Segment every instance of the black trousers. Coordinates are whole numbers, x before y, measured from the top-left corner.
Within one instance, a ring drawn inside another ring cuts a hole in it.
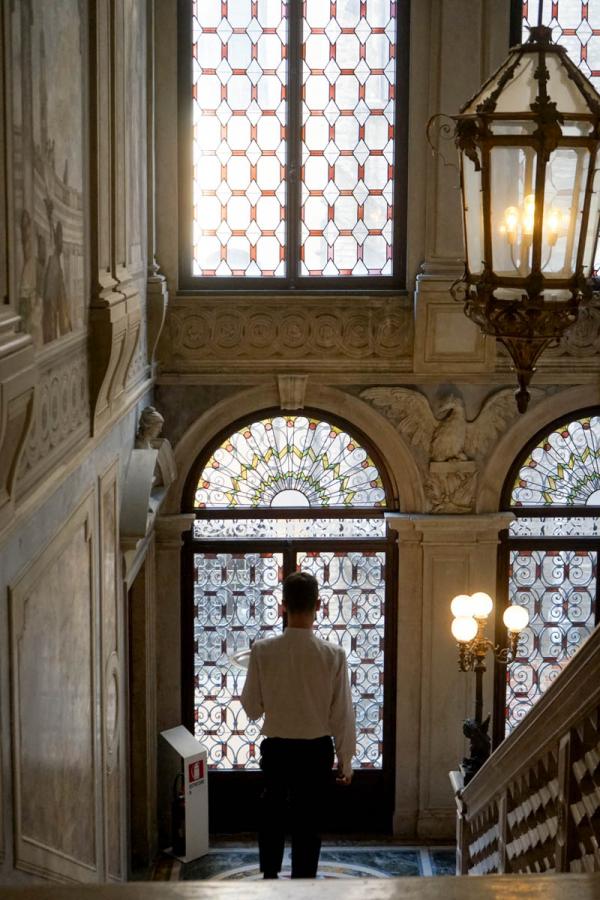
[[[328,802],[333,781],[332,769],[334,756],[332,739],[328,736],[309,740],[274,738],[264,738],[261,747],[261,767],[264,777],[264,787],[260,805],[259,838],[260,870],[268,877],[274,877],[281,869],[285,841],[286,821],[289,815],[292,850],[292,878],[312,878],[316,876],[321,845],[320,835],[323,812]]]

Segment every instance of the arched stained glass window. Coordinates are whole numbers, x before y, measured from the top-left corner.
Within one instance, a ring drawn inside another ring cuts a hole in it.
[[[203,508],[308,507],[385,507],[385,491],[380,474],[366,450],[352,437],[340,428],[326,421],[299,415],[279,415],[249,423],[240,428],[223,442],[210,458],[200,475],[195,495],[194,507]]]
[[[506,694],[504,733],[508,733],[520,722],[594,629],[598,620],[597,583],[598,552],[600,545],[600,415],[588,415],[561,422],[537,439],[519,462],[509,485],[509,506],[518,518],[510,525],[508,543],[508,602],[526,606],[531,621],[523,635],[515,662],[507,667],[505,678]]]
[[[248,421],[227,436],[197,470],[192,493],[197,516],[191,536],[189,570],[193,587],[193,695],[190,699],[196,736],[209,748],[209,765],[217,770],[258,768],[260,727],[248,721],[239,701],[246,674],[239,657],[256,640],[282,633],[281,582],[289,572],[300,569],[315,573],[320,583],[321,606],[316,623],[317,635],[344,646],[348,661],[358,732],[355,768],[381,770],[384,766],[384,704],[394,704],[393,695],[384,701],[385,664],[386,580],[393,543],[388,542],[384,512],[387,505],[384,480],[370,452],[340,425],[308,415],[279,414]]]
[[[545,506],[584,506],[600,504],[600,417],[592,416],[565,423],[546,436],[530,453],[519,471],[519,475],[512,492],[512,505],[516,507]]]

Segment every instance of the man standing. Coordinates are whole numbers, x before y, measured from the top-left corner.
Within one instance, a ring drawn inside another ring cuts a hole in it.
[[[320,831],[323,804],[329,794],[334,756],[333,738],[339,769],[337,783],[349,785],[352,777],[351,761],[355,751],[355,724],[345,652],[341,646],[318,639],[313,630],[316,612],[320,605],[317,579],[309,573],[295,571],[283,581],[283,607],[288,619],[284,634],[275,638],[256,641],[252,647],[247,676],[241,700],[248,717],[253,720],[265,715],[262,732],[265,737],[261,746],[261,766],[264,776],[264,790],[261,800],[259,835],[260,868],[265,878],[277,878],[281,867],[284,849],[286,804],[289,799],[292,837],[292,878],[310,878],[316,876],[321,844]]]

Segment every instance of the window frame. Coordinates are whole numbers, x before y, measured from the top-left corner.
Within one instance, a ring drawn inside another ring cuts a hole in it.
[[[509,604],[510,552],[519,548],[535,550],[596,550],[598,570],[596,582],[595,621],[596,628],[600,623],[600,537],[551,535],[547,537],[511,536],[506,528],[500,534],[498,553],[495,632],[494,639],[496,645],[504,646],[506,642],[506,629],[502,620],[502,614]],[[558,505],[517,507],[511,505],[511,496],[518,474],[530,452],[539,445],[541,439],[566,422],[573,422],[583,417],[600,414],[599,406],[592,406],[565,413],[542,427],[521,449],[511,465],[502,489],[500,509],[514,514],[516,518],[566,518],[577,517],[600,518],[600,506],[564,506]],[[505,738],[506,684],[507,666],[495,660],[494,667],[493,728],[492,739],[495,750]]]
[[[286,162],[286,248],[286,268],[288,272],[285,277],[192,276],[192,123],[193,111],[191,99],[192,73],[192,0],[177,0],[178,190],[178,254],[179,294],[195,294],[260,291],[275,294],[290,290],[311,294],[345,292],[350,294],[385,292],[404,289],[406,284],[407,170],[409,42],[410,0],[400,0],[397,11],[394,140],[394,174],[392,244],[393,275],[339,276],[301,276],[290,272],[299,270],[300,248],[301,60],[302,2],[289,3],[288,60],[288,154]]]

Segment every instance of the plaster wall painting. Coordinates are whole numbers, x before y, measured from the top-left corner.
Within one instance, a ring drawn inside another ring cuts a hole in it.
[[[13,126],[13,180],[15,227],[15,269],[18,309],[25,330],[31,334],[37,349],[82,328],[84,323],[84,227],[83,194],[84,128],[83,107],[84,77],[83,58],[84,20],[81,0],[13,0],[11,7]]]

